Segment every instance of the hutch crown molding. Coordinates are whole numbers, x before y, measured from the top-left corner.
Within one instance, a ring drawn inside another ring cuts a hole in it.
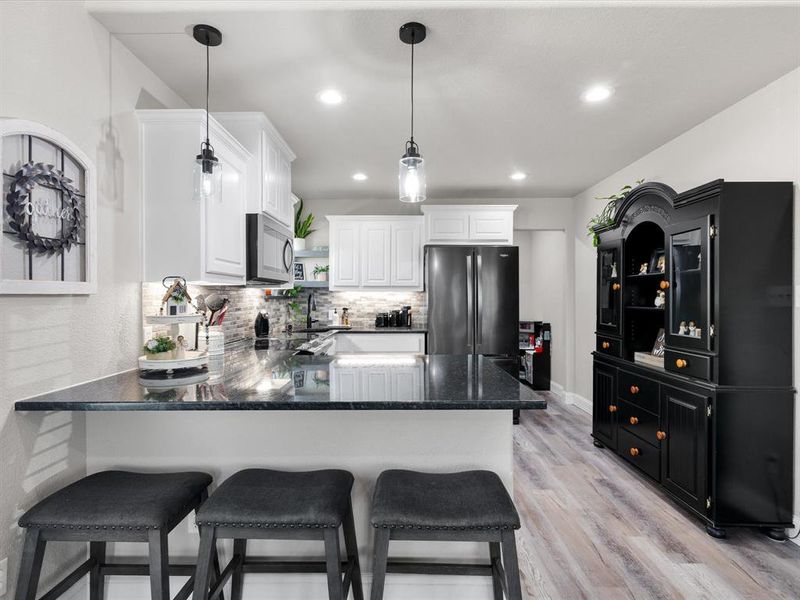
[[[794,390],[792,380],[793,185],[787,182],[733,183],[717,180],[680,194],[662,183],[646,183],[633,189],[618,205],[613,223],[595,229],[600,240],[597,252],[597,315],[593,375],[593,436],[596,446],[609,448],[664,488],[673,498],[704,520],[710,535],[723,537],[727,526],[760,526],[772,537],[783,538],[784,528],[792,527]],[[654,355],[658,337],[663,350],[663,364]]]

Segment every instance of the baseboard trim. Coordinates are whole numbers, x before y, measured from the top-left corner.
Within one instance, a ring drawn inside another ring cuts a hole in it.
[[[800,532],[800,515],[798,514],[793,515],[793,520],[795,527],[787,530],[787,534],[790,538],[796,535]],[[796,537],[798,538],[788,540],[800,546],[800,536]]]
[[[556,395],[562,400],[565,400],[565,396],[566,392],[565,391],[564,386],[556,382],[551,381],[550,387],[550,391]]]
[[[591,415],[592,413],[592,405],[591,401],[580,395],[576,393],[571,392],[567,392],[565,398],[566,403],[573,405],[587,413]]]

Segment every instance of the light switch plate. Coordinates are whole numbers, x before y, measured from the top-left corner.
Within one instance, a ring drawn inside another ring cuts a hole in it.
[[[4,558],[0,563],[0,596],[4,596],[7,592],[8,572],[8,559]]]

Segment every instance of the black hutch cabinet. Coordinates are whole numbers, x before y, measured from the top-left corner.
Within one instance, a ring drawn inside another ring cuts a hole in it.
[[[680,194],[661,183],[646,183],[637,187],[619,202],[613,224],[598,228],[596,349],[594,353],[593,432],[595,446],[608,448],[659,485],[677,501],[703,519],[711,536],[723,537],[727,526],[758,526],[772,537],[783,538],[785,528],[792,527],[794,432],[794,391],[792,384],[793,185],[787,182],[735,183],[718,180]]]

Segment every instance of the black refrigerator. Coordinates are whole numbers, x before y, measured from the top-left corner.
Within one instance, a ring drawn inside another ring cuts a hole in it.
[[[513,357],[518,361],[519,291],[519,265],[518,248],[511,246],[469,246],[435,245],[425,247],[425,284],[428,296],[428,354],[475,354]]]

